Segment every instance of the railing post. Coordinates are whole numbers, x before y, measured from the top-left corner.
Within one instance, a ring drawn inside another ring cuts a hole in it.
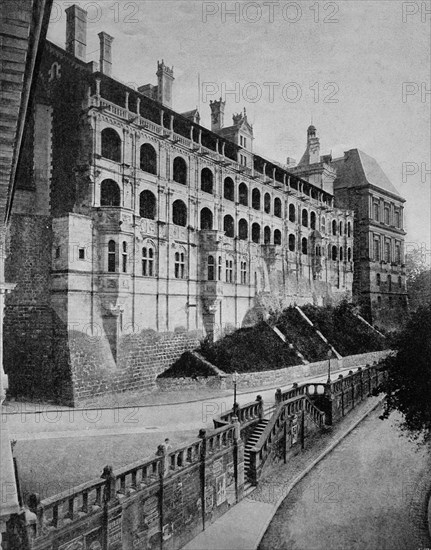
[[[240,424],[238,418],[234,417],[232,419],[232,423],[234,427],[234,445],[233,449],[234,467],[235,493],[235,499],[237,504],[241,500],[243,496],[244,482],[244,445],[241,438],[240,433]],[[239,467],[241,463],[242,463],[242,467]]]
[[[344,418],[344,386],[342,381],[341,383],[341,401],[342,415]],[[343,376],[341,373],[338,378],[338,379],[343,380]]]
[[[260,420],[262,420],[264,417],[264,404],[263,399],[261,395],[258,395],[256,398],[257,403],[258,401],[258,415]]]
[[[301,412],[301,449],[304,450],[305,446],[305,412],[304,407]]]
[[[325,423],[330,427],[333,423],[333,401],[334,397],[332,389],[332,382],[325,384],[326,404],[325,419]]]
[[[279,405],[282,401],[282,392],[280,388],[278,388],[275,393],[275,402],[276,406]]]
[[[198,436],[202,441],[200,449],[200,481],[201,493],[201,497],[202,521],[202,529],[205,530],[205,488],[206,466],[206,446],[207,442],[206,437],[206,429],[200,429]]]
[[[363,376],[362,367],[358,367],[358,370],[360,382],[360,396],[361,402],[363,399]]]

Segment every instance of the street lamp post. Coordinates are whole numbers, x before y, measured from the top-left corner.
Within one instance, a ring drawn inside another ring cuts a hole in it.
[[[332,351],[330,348],[327,353],[328,361],[328,373],[327,384],[330,384],[331,382],[331,363]]]
[[[237,389],[238,373],[235,371],[233,374],[232,378],[234,386],[234,393],[233,412],[236,417],[237,415],[238,406],[237,399]]]

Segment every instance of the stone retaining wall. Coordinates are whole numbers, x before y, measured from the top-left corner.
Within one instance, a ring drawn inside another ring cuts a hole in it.
[[[238,380],[238,387],[242,389],[250,387],[269,386],[269,387],[282,386],[292,383],[297,382],[305,377],[319,376],[327,374],[328,370],[328,360],[302,365],[293,366],[282,369],[266,371],[245,373],[240,374]],[[163,391],[192,390],[196,390],[200,388],[223,389],[228,389],[233,388],[232,374],[222,377],[217,376],[209,377],[183,378],[158,378],[157,381],[158,388]],[[379,351],[343,357],[342,359],[331,359],[331,371],[334,372],[344,368],[353,368],[376,362],[385,357],[392,351],[390,350]]]

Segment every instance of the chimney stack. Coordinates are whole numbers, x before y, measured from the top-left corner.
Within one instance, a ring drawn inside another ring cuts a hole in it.
[[[171,68],[164,64],[164,60],[162,58],[162,63],[158,62],[158,69],[156,74],[158,78],[157,96],[157,100],[164,105],[170,108],[172,107],[172,91],[174,78],[173,73],[173,67]]]
[[[74,4],[65,10],[67,15],[66,28],[66,51],[83,61],[86,61],[86,49],[87,27],[87,12],[78,6]]]
[[[224,111],[226,102],[221,99],[220,97],[219,101],[215,100],[210,102],[211,116],[211,130],[214,132],[223,128],[224,124]]]
[[[98,34],[100,42],[100,72],[109,76],[113,75],[112,74],[112,43],[114,39],[113,37],[104,32],[101,32]]]

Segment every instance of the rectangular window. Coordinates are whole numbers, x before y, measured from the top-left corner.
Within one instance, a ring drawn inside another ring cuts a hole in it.
[[[378,203],[374,203],[374,219],[377,221],[379,221],[379,205]]]
[[[391,259],[390,248],[390,244],[389,242],[385,242],[385,262],[390,263]]]
[[[177,252],[175,255],[174,270],[174,274],[175,278],[179,279],[183,279],[185,276],[185,255],[186,254]]]
[[[378,239],[375,239],[374,242],[374,256],[373,254],[374,261],[380,261],[380,243]]]
[[[397,244],[396,247],[396,263],[399,264],[401,263],[401,248],[399,244]]]
[[[58,259],[61,257],[61,247],[57,247],[55,253],[55,258]]]
[[[226,282],[228,283],[232,283],[233,281],[233,261],[231,260],[226,260]]]
[[[389,207],[385,207],[384,212],[384,220],[386,225],[390,225],[390,212]]]
[[[241,279],[241,284],[247,284],[247,263],[245,262],[241,262],[241,271],[240,275]]]
[[[78,251],[78,256],[79,260],[85,260],[85,249],[83,248],[79,248]]]
[[[154,251],[152,247],[144,247],[142,250],[142,275],[151,277],[154,276]]]

